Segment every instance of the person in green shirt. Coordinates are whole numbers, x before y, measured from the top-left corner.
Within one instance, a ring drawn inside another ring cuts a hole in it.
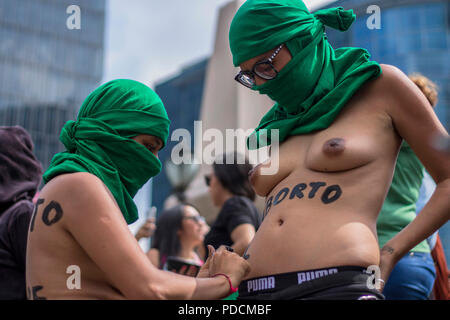
[[[399,153],[391,186],[377,221],[377,232],[380,249],[416,217],[416,203],[419,198],[419,192],[424,176],[424,167],[407,142],[403,141]],[[383,293],[387,299],[396,300],[426,300],[431,293],[436,274],[430,248],[425,239],[408,252],[395,266],[385,286]],[[424,76],[418,74],[409,77],[419,87],[433,107],[437,104],[437,94],[436,85]]]

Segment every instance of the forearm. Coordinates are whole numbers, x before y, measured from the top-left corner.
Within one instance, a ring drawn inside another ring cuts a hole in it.
[[[232,249],[233,247],[234,252],[242,256],[252,240],[253,240],[256,231],[254,227],[251,223],[243,223],[238,226],[233,230],[231,234],[231,238],[233,242]]]
[[[234,243],[233,243],[232,247],[235,253],[240,254],[238,255],[242,256],[248,246],[249,241],[243,240],[245,241],[238,241]]]
[[[161,271],[160,275],[156,284],[152,285],[154,291],[151,298],[175,300],[183,300],[187,299],[192,300],[197,300],[220,299],[226,297],[230,289],[228,281],[225,277],[221,276],[210,278],[197,278],[185,276],[170,272],[165,271]]]
[[[197,287],[191,299],[199,300],[221,299],[229,295],[230,290],[230,286],[228,280],[223,276],[219,276],[212,278],[195,278],[197,282]]]
[[[447,179],[437,184],[435,191],[429,201],[416,218],[405,228],[389,241],[388,241],[385,246],[381,249],[393,255],[397,261],[416,245],[431,235],[450,219],[450,179]]]

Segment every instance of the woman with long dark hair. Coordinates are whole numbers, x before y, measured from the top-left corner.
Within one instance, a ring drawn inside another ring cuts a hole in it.
[[[204,238],[205,222],[203,217],[199,215],[198,211],[193,206],[181,204],[164,211],[156,221],[156,230],[152,242],[152,247],[147,254],[154,265],[161,269],[169,269],[167,263],[169,257],[176,257],[196,265],[202,265],[203,263],[196,251],[197,247],[202,245]],[[192,275],[193,271],[184,270],[182,271]]]
[[[253,168],[246,158],[244,163],[240,164],[238,162],[239,157],[237,153],[233,153],[231,163],[227,163],[227,156],[225,153],[220,161],[216,161],[213,165],[213,174],[205,176],[206,183],[209,187],[209,191],[214,205],[221,208],[216,220],[211,227],[210,231],[205,238],[205,245],[211,245],[216,248],[222,245],[230,246],[237,253],[242,255],[253,238],[261,222],[261,216],[253,202],[255,199],[255,193],[247,177]]]

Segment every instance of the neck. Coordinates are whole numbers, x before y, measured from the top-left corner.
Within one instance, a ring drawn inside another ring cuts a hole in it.
[[[232,197],[234,197],[232,196],[234,195],[229,192],[225,190],[222,194],[218,202],[218,207],[222,207],[224,203]]]
[[[178,256],[185,259],[194,259],[196,254],[194,250],[195,249],[195,245],[193,244],[183,244],[182,242],[179,252]]]

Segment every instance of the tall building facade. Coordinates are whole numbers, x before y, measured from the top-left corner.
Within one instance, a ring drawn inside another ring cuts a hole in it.
[[[326,7],[341,6],[347,9],[353,9],[357,16],[357,20],[346,33],[329,28],[326,31],[330,42],[335,48],[349,46],[364,47],[372,54],[372,59],[380,63],[393,65],[400,68],[405,74],[420,73],[428,77],[439,86],[439,101],[435,110],[442,123],[448,128],[450,123],[450,1],[442,0],[342,0],[331,4]],[[379,8],[379,21],[375,21],[375,13]]]
[[[58,139],[60,130],[66,121],[75,117],[77,111],[85,97],[97,86],[102,77],[103,67],[105,12],[105,0],[1,0],[0,5],[0,125],[21,125],[29,131],[35,143],[36,153],[45,168],[49,165],[52,156],[64,148]]]
[[[164,207],[164,203],[172,192],[172,187],[164,171],[164,163],[170,158],[172,149],[179,141],[171,141],[170,137],[174,130],[181,128],[188,130],[193,138],[194,136],[194,121],[199,120],[202,99],[208,59],[204,59],[185,68],[177,75],[168,79],[161,81],[155,85],[155,91],[161,98],[167,111],[168,115],[171,120],[169,138],[168,142],[165,148],[158,153],[159,157],[163,165],[163,172],[152,179],[153,180],[152,189],[152,205],[156,207],[160,213]]]

